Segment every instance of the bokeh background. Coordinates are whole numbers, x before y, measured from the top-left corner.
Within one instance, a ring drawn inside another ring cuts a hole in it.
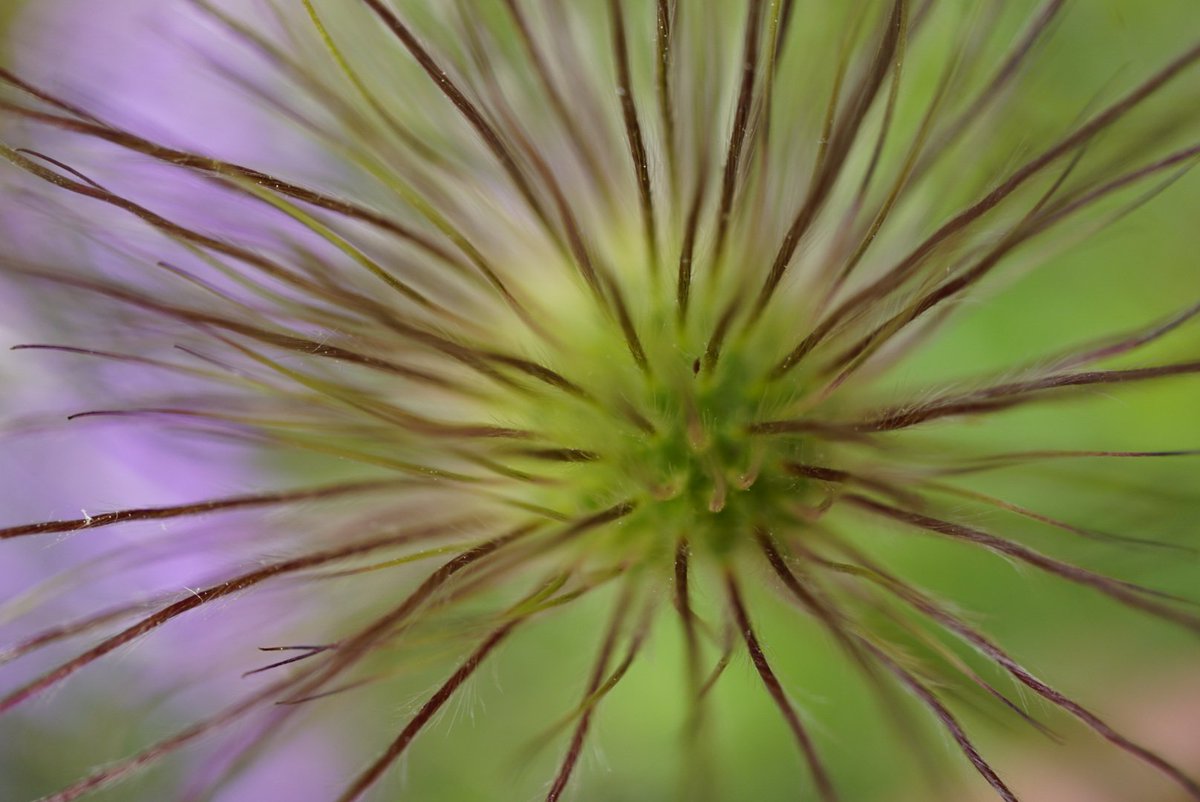
[[[0,0],[0,60],[78,103],[183,144],[260,166],[286,165],[319,181],[326,170],[320,151],[257,102],[206,70],[204,56],[231,57],[181,0]],[[1200,777],[1200,647],[1181,631],[996,559],[929,539],[893,537],[886,556],[929,588],[974,614],[1019,659],[1127,732]],[[939,337],[889,379],[898,388],[980,372],[1164,317],[1200,297],[1200,176],[1188,174],[1147,205],[1085,242],[1066,241],[1034,271],[1015,259],[987,297],[965,305]],[[62,691],[16,713],[0,743],[0,800],[32,800],[206,709],[213,688],[238,684],[240,671],[256,664],[251,639],[231,644],[224,627],[248,628],[217,611],[115,655],[116,670],[86,674]],[[576,698],[591,661],[602,609],[600,603],[539,621],[477,677],[377,799],[462,800],[532,799],[557,761],[557,749],[528,752],[520,746]],[[848,802],[960,801],[991,798],[946,739],[934,734],[926,748],[937,778],[933,788],[874,710],[869,694],[815,626],[764,589],[753,607],[777,670],[814,725]],[[259,465],[199,470],[191,446],[147,432],[66,426],[6,437],[0,457],[0,525],[136,504],[166,504],[244,488]],[[1200,548],[1200,459],[1060,464],[988,477],[987,491],[1085,526]],[[1200,28],[1197,0],[1089,0],[1074,3],[1037,64],[1036,79],[1022,87],[1031,121],[1085,105],[1097,88],[1148,72],[1193,40]],[[604,802],[673,799],[683,709],[678,686],[681,645],[672,621],[663,620],[650,650],[603,705],[572,798]],[[1026,802],[1173,802],[1181,793],[1080,727],[1027,698],[1068,740],[1062,747],[1011,721],[968,712],[963,716],[994,763]],[[271,754],[217,794],[222,802],[328,799],[399,725],[441,674],[417,670],[393,694],[346,701],[355,711],[334,728],[316,714],[299,721]],[[1004,421],[1044,448],[1176,449],[1200,447],[1200,382],[1186,378],[1123,389],[1088,401],[1010,413]],[[743,655],[714,693],[721,798],[767,802],[812,798],[791,739]],[[101,556],[76,540],[0,549],[0,647],[15,637],[12,627],[29,600],[54,594],[59,570]],[[0,351],[0,412],[12,417],[86,401],[86,390],[52,358]],[[1090,566],[1200,600],[1200,566],[1195,555],[1074,544],[1071,555]],[[64,246],[48,214],[23,206],[12,167],[0,166],[3,237],[28,248]],[[72,310],[37,307],[0,297],[0,347],[54,337],[57,321]],[[172,759],[144,777],[95,797],[104,800],[166,800],[187,760]],[[1200,331],[1194,326],[1152,346],[1139,362],[1193,359],[1200,351]],[[139,577],[146,596],[198,571],[166,552]],[[180,654],[226,649],[225,676],[207,676]],[[11,146],[33,145],[34,130],[0,119],[0,133]],[[264,622],[303,630],[304,612],[263,609]],[[1031,3],[1017,2],[999,20],[1017,32]],[[225,524],[247,530],[282,523],[245,515]],[[23,663],[0,667],[5,684],[25,676]],[[1200,79],[1194,69],[1183,80],[1200,103]],[[969,437],[993,440],[1001,435],[983,423]],[[1052,536],[1030,529],[1025,542],[1052,545]]]

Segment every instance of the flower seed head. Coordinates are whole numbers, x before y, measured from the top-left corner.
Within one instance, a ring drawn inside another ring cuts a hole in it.
[[[203,24],[198,59],[297,141],[254,136],[254,160],[162,133],[108,102],[84,103],[20,70],[0,70],[4,204],[49,232],[1,257],[9,297],[55,320],[18,349],[85,364],[82,408],[71,408],[73,431],[113,424],[182,434],[185,489],[206,469],[251,489],[137,504],[0,528],[0,547],[74,533],[52,561],[73,591],[30,612],[0,659],[24,668],[0,689],[0,715],[22,715],[32,701],[102,670],[138,642],[178,685],[212,687],[221,704],[180,701],[179,729],[77,778],[58,771],[50,800],[74,800],[155,767],[188,800],[213,796],[261,753],[291,749],[281,731],[353,732],[354,755],[320,799],[358,800],[397,780],[414,743],[473,690],[480,667],[530,654],[519,680],[551,710],[532,731],[514,714],[515,757],[546,769],[529,788],[551,802],[594,779],[584,760],[601,710],[639,668],[669,674],[687,736],[669,772],[682,799],[743,799],[741,775],[722,785],[714,770],[734,744],[713,701],[739,659],[800,755],[806,799],[896,798],[886,778],[864,778],[842,723],[823,726],[788,664],[796,643],[834,669],[833,693],[878,705],[874,729],[894,728],[919,759],[947,735],[985,789],[1008,801],[1019,794],[978,746],[968,707],[1050,734],[1024,698],[1077,722],[1196,801],[1200,786],[1189,773],[1033,672],[1009,647],[931,589],[952,582],[993,586],[981,557],[1031,573],[987,598],[1019,611],[1042,578],[1069,589],[1077,611],[1093,598],[1199,634],[1200,620],[1185,598],[1091,565],[1082,546],[1190,555],[1182,545],[1093,527],[1107,493],[1096,485],[1086,505],[1059,504],[1071,487],[1065,463],[1129,466],[1196,457],[1180,420],[1163,423],[1170,440],[1127,449],[1076,411],[1143,383],[1195,383],[1196,349],[1154,352],[1200,318],[1195,282],[1168,314],[1069,338],[1031,352],[972,341],[959,318],[990,303],[1014,316],[999,338],[1029,324],[1002,282],[1059,267],[1061,255],[1184,183],[1200,155],[1196,43],[1082,88],[1056,80],[1078,47],[1055,44],[1091,18],[1060,0],[1000,3],[629,0],[372,0],[284,3],[269,13],[180,0],[163,13]],[[511,796],[490,751],[454,747],[412,786],[415,798],[476,772],[493,799]],[[585,647],[563,648],[535,631],[565,617]],[[198,622],[185,660],[155,642],[188,622]],[[615,765],[614,798],[654,785]],[[377,712],[406,694],[419,695],[400,723]],[[1040,483],[1029,503],[1004,475]],[[1156,264],[1122,269],[1130,289]],[[124,531],[136,547],[98,550]]]

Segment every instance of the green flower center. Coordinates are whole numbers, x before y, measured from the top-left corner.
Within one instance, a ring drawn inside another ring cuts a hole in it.
[[[631,500],[637,507],[613,532],[626,550],[670,544],[679,536],[721,553],[736,547],[755,526],[770,526],[788,516],[811,488],[809,483],[786,470],[787,463],[800,461],[807,443],[799,437],[768,437],[751,434],[752,424],[781,416],[796,400],[795,383],[768,381],[781,342],[787,341],[778,321],[762,320],[748,332],[735,331],[713,359],[708,339],[722,304],[701,299],[682,321],[674,297],[645,285],[641,294],[625,293],[645,363],[640,365],[616,315],[586,293],[555,305],[550,329],[559,345],[525,348],[526,352],[585,390],[581,396],[551,389],[521,401],[508,420],[535,433],[538,443],[517,447],[506,464],[545,476],[549,483],[531,486],[522,499],[573,518]]]

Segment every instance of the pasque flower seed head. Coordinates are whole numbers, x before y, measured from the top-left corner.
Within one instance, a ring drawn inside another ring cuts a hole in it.
[[[1197,296],[1142,326],[981,365],[949,383],[905,381],[911,362],[944,342],[966,302],[992,299],[1006,278],[1052,267],[1060,254],[1171,190],[1200,157],[1195,96],[1200,44],[1040,103],[1071,50],[1055,48],[1075,19],[1065,3],[754,0],[489,0],[278,3],[262,15],[192,0],[177,7],[205,25],[197,60],[298,133],[305,155],[258,142],[268,167],[192,146],[79,102],[17,70],[2,70],[7,204],[41,210],[40,223],[79,247],[15,247],[2,258],[9,286],[36,308],[72,308],[33,356],[88,377],[72,426],[165,427],[195,444],[241,447],[219,457],[256,489],[10,526],[0,547],[69,534],[68,551],[161,521],[145,552],[72,568],[63,623],[35,623],[6,645],[5,662],[31,666],[2,692],[0,711],[11,719],[54,690],[119,666],[132,644],[155,654],[157,639],[188,621],[231,642],[239,631],[276,659],[263,666],[243,647],[162,656],[234,681],[232,701],[185,706],[190,721],[61,786],[45,799],[74,800],[168,765],[166,786],[188,799],[210,798],[261,755],[290,748],[280,731],[361,726],[362,698],[395,699],[396,687],[436,669],[437,679],[400,720],[388,709],[369,725],[393,729],[321,796],[355,801],[396,778],[409,753],[499,653],[530,648],[533,686],[567,675],[575,700],[547,708],[526,743],[496,743],[514,759],[555,753],[541,798],[587,793],[591,773],[582,763],[598,714],[639,664],[672,674],[685,738],[661,745],[663,763],[681,756],[681,798],[740,798],[738,774],[717,772],[728,737],[711,698],[740,660],[783,721],[803,764],[787,798],[846,800],[846,761],[826,759],[841,733],[807,709],[759,621],[781,605],[820,629],[814,638],[919,755],[941,732],[1000,799],[1019,798],[968,726],[972,704],[1033,731],[1070,718],[1200,801],[1200,782],[1033,672],[982,626],[923,587],[987,554],[1090,595],[1200,633],[1200,618],[1185,600],[1082,565],[1071,552],[1088,541],[1171,560],[1162,543],[1100,531],[1010,498],[1002,475],[1094,460],[1128,466],[1195,456],[1187,445],[1122,451],[1100,442],[1065,448],[1023,413],[1063,416],[1149,381],[1194,382],[1200,360],[1140,357],[1200,315]],[[542,621],[601,606],[585,670],[574,656],[548,659],[531,633]],[[961,561],[914,566],[897,557],[916,536],[958,544]],[[155,583],[155,553],[194,557],[188,582]],[[483,764],[467,750],[437,763],[443,783]],[[478,799],[528,797],[493,775]],[[655,650],[678,633],[678,666]],[[113,578],[142,574],[112,600]],[[195,451],[197,470],[219,459]]]

